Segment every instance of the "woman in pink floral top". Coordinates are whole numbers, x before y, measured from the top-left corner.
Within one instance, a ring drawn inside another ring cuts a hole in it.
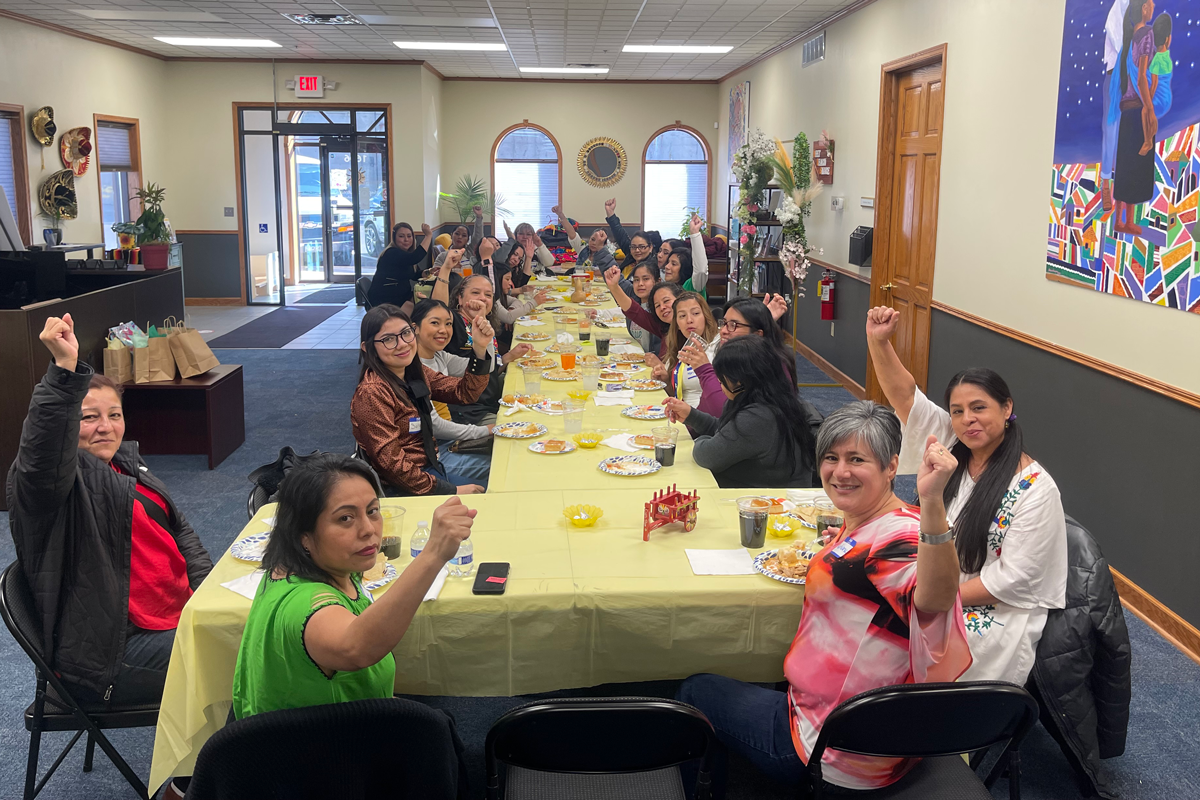
[[[715,675],[695,675],[684,682],[678,697],[707,714],[722,741],[776,780],[795,786],[807,779],[807,760],[825,718],[840,703],[864,691],[888,685],[955,680],[972,663],[958,597],[958,560],[946,521],[941,492],[957,464],[953,456],[931,436],[918,474],[919,514],[892,493],[901,442],[901,425],[893,412],[868,401],[853,402],[830,415],[820,429],[816,448],[824,490],[845,516],[846,526],[810,563],[801,624],[783,665],[790,690],[783,693]],[[916,760],[872,758],[827,749],[821,766],[824,780],[842,789],[867,790],[892,784],[912,768]]]

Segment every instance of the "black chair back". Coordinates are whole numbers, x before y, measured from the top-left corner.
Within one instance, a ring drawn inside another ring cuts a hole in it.
[[[0,577],[0,616],[18,644],[31,660],[37,669],[44,673],[53,673],[45,658],[42,649],[43,633],[39,615],[28,581],[18,561],[8,566]]]
[[[366,310],[370,309],[371,305],[368,299],[368,295],[372,282],[372,278],[368,276],[362,276],[355,282],[357,304],[361,306]]]
[[[511,709],[494,724],[486,737],[485,752],[489,797],[498,792],[498,762],[534,771],[585,774],[629,773],[659,770],[701,758],[701,779],[705,785],[716,740],[710,721],[698,709],[677,701],[658,698],[621,697],[543,700]]]
[[[961,754],[986,748],[998,743],[1008,743],[1007,750],[1015,750],[1038,716],[1037,704],[1027,691],[1014,684],[997,681],[935,683],[889,686],[864,692],[843,702],[826,718],[809,760],[809,765],[816,765],[814,779],[819,778],[820,760],[826,748],[878,757],[931,757]]]
[[[410,700],[392,698],[363,700],[264,713],[233,722],[212,736],[200,752],[186,796],[188,800],[242,800],[253,797],[284,797],[295,800],[385,800],[407,798],[414,800],[454,800],[467,795],[461,743],[447,714]]]

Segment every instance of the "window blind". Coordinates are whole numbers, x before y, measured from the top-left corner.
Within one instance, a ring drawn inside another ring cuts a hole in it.
[[[558,203],[558,165],[554,163],[522,162],[496,162],[495,167],[495,191],[502,196],[503,206],[508,212],[507,219],[511,228],[522,222],[528,222],[538,229],[552,221],[551,207]]]
[[[0,186],[6,197],[14,218],[17,216],[18,200],[16,189],[15,166],[15,157],[13,149],[14,124],[20,131],[19,124],[9,115],[0,115]]]
[[[703,216],[707,207],[707,164],[647,163],[645,167],[645,211],[643,223],[644,230],[658,230],[664,239],[678,237],[681,227],[688,216],[688,209],[698,208]]]
[[[97,127],[97,156],[101,171],[133,171],[131,132],[131,126],[104,123],[100,123]]]

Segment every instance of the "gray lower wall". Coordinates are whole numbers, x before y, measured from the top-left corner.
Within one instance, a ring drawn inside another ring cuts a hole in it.
[[[1190,623],[1200,627],[1200,586],[1195,575],[1200,558],[1200,522],[1195,509],[1195,493],[1200,491],[1200,410],[936,309],[932,317],[928,387],[937,403],[951,376],[969,366],[986,366],[999,372],[1009,384],[1024,433],[1026,451],[1041,462],[1060,488],[1065,511],[1086,527],[1099,542],[1110,564]]]
[[[821,320],[819,286],[822,269],[812,266],[804,283],[805,296],[800,298],[798,306],[797,338],[860,385],[865,385],[866,376],[867,350],[864,329],[870,296],[870,284],[836,272],[835,297],[835,319],[831,330],[831,321]],[[787,331],[791,332],[791,320],[786,318]]]
[[[183,271],[185,296],[189,298],[212,298],[241,297],[240,261],[237,231],[225,233],[179,233],[178,238],[183,245]]]

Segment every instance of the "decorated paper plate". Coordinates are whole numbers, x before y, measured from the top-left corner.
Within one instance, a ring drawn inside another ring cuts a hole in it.
[[[611,355],[611,360],[616,364],[626,363],[637,364],[643,364],[645,359],[645,355],[641,353],[620,353]],[[613,342],[610,339],[610,344]]]
[[[535,438],[547,433],[548,429],[539,423],[529,422],[511,422],[498,425],[493,429],[494,435],[502,438],[521,439]]]
[[[521,366],[528,366],[536,368],[549,368],[554,366],[559,363],[558,360],[547,357],[533,357],[520,360]]]
[[[560,354],[564,352],[578,352],[580,346],[575,344],[565,344],[555,343],[546,347],[545,351],[548,353]]]
[[[560,400],[545,399],[531,406],[532,410],[551,415],[559,415],[563,414],[563,402]]]
[[[645,369],[644,365],[635,363],[619,363],[611,365],[612,370],[625,374],[631,374],[639,372]]]
[[[611,369],[606,369],[600,373],[599,380],[604,381],[624,381],[626,377],[625,373]]]
[[[633,343],[629,338],[623,337],[610,337],[610,345],[628,345]]]
[[[638,476],[651,474],[661,469],[661,465],[654,459],[643,456],[628,455],[612,457],[601,461],[598,466],[601,471],[609,474],[623,476]]]
[[[653,435],[649,434],[639,434],[629,436],[629,444],[634,447],[640,449],[653,450],[655,447],[655,441]]]
[[[644,405],[642,406],[630,406],[625,408],[622,412],[623,416],[635,419],[644,420],[657,420],[666,418],[665,408],[660,405]]]
[[[755,557],[753,565],[756,570],[767,577],[785,583],[796,585],[805,585],[807,577],[793,577],[786,572],[797,574],[800,570],[795,569],[789,570],[780,566],[778,559],[779,550],[769,550],[761,553]],[[800,558],[809,561],[816,555],[810,551],[801,551]],[[807,572],[806,567],[802,571]]]
[[[552,338],[549,334],[538,332],[528,332],[519,334],[514,337],[520,341],[546,341]]]
[[[543,395],[537,394],[531,394],[517,393],[515,394],[505,394],[500,401],[500,405],[507,407],[513,407],[516,402],[527,407],[531,407],[536,404],[541,402],[546,399]]]
[[[592,354],[586,354],[578,356],[577,361],[582,364],[599,365],[605,364],[605,360],[603,357]]]
[[[369,591],[374,591],[384,586],[393,581],[398,577],[398,573],[395,567],[390,562],[384,562],[384,573],[382,577],[374,580],[367,581],[364,576],[363,588]]]
[[[579,303],[579,305],[589,307],[598,307],[602,305],[602,301],[592,300],[584,300]]]
[[[665,388],[666,384],[661,381],[649,379],[634,379],[625,381],[625,386],[636,391],[656,391]]]
[[[563,382],[568,381],[573,381],[579,378],[579,374],[577,370],[567,370],[559,368],[547,370],[541,376],[547,380]]]
[[[245,537],[233,543],[230,549],[230,555],[240,560],[252,562],[261,562],[268,542],[270,538],[270,532],[264,532]]]
[[[541,321],[538,314],[531,314],[529,315],[525,315],[518,318],[516,322],[525,323],[533,322],[537,321]]]
[[[533,442],[529,447],[532,452],[543,454],[563,454],[575,451],[578,446],[573,442],[564,440],[550,439],[551,440]]]

